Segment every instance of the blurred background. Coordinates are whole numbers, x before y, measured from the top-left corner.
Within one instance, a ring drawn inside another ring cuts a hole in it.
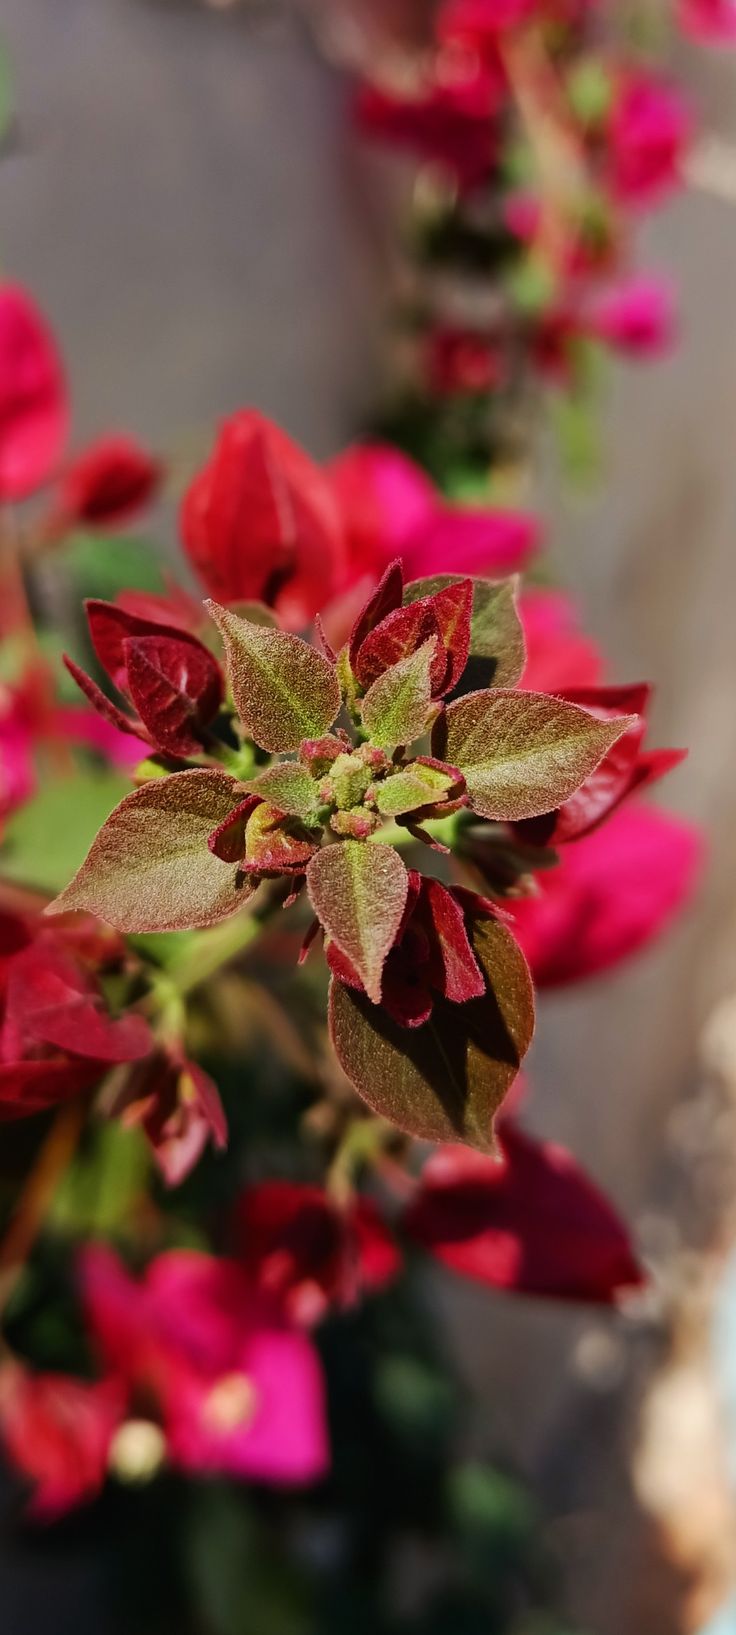
[[[603,643],[615,679],[651,678],[657,689],[652,738],[690,747],[689,759],[668,784],[668,805],[708,828],[710,867],[696,903],[662,945],[614,976],[560,999],[547,998],[533,1064],[531,1114],[537,1129],[569,1145],[635,1224],[643,1248],[669,1256],[673,1285],[629,1319],[512,1302],[438,1279],[432,1297],[447,1319],[449,1342],[474,1394],[468,1445],[524,1474],[543,1504],[573,1617],[593,1635],[666,1635],[681,1627],[684,1582],[726,1584],[733,1535],[719,1398],[728,1391],[727,1303],[720,1272],[736,1233],[733,1150],[736,1085],[736,874],[732,840],[736,811],[736,323],[736,60],[680,49],[676,68],[698,103],[706,136],[722,142],[716,186],[706,164],[687,192],[645,229],[646,260],[672,274],[682,296],[681,344],[656,367],[614,370],[604,402],[602,477],[592,492],[571,492],[550,449],[535,497],[548,523],[553,566],[579,597],[585,626]],[[129,428],[188,469],[206,451],[214,422],[243,403],[257,404],[321,458],[341,449],[367,422],[381,394],[393,180],[384,161],[362,151],[349,130],[347,78],[320,52],[300,10],[284,5],[210,7],[180,0],[4,0],[2,26],[13,69],[18,114],[11,151],[0,169],[1,246],[6,273],[31,287],[62,341],[73,388],[76,442],[104,426]],[[0,1598],[9,1635],[108,1635],[95,1589],[99,1563],[91,1530],[58,1548],[48,1539],[41,1552],[9,1538],[0,1566]]]

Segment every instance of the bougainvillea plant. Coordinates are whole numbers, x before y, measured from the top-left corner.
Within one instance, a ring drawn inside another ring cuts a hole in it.
[[[461,1139],[486,1151],[493,1147],[493,1119],[530,1043],[533,1027],[532,983],[522,954],[492,899],[407,868],[400,847],[413,839],[452,854],[468,827],[503,869],[514,831],[551,813],[550,836],[582,832],[612,808],[631,780],[632,755],[638,753],[639,717],[610,707],[588,708],[560,697],[516,689],[525,659],[513,583],[452,579],[405,583],[398,560],[389,566],[337,656],[260,619],[207,603],[223,644],[228,700],[217,660],[198,639],[97,602],[87,608],[97,658],[137,716],[117,711],[80,675],[87,696],[148,745],[154,760],[148,779],[113,811],[56,909],[91,911],[124,933],[172,931],[212,925],[243,908],[259,889],[292,901],[305,886],[332,973],[329,1026],[340,1063],[367,1103],[409,1134],[430,1139]]]
[[[415,283],[404,329],[410,360],[392,429],[421,464],[387,441],[362,441],[322,466],[255,409],[232,413],[186,491],[178,514],[183,553],[201,591],[165,581],[126,533],[166,493],[171,473],[135,436],[113,430],[69,456],[70,406],[63,365],[48,325],[24,290],[0,284],[0,820],[0,1118],[7,1126],[0,1192],[0,1437],[37,1521],[52,1522],[114,1488],[134,1488],[135,1626],[333,1635],[457,1629],[552,1629],[517,1488],[483,1462],[457,1459],[457,1393],[430,1333],[412,1271],[426,1261],[501,1293],[613,1306],[646,1281],[628,1226],[568,1153],[524,1129],[522,1064],[534,1033],[535,992],[592,978],[648,945],[689,897],[700,857],[697,834],[641,797],[682,755],[647,747],[648,686],[611,686],[564,593],[520,583],[540,543],[539,520],[523,508],[487,504],[488,454],[527,452],[531,383],[584,396],[599,346],[644,357],[669,344],[675,314],[662,282],[631,272],[630,224],[679,185],[693,124],[677,89],[576,0],[442,0],[427,48],[386,81],[367,73],[357,101],[361,127],[420,156],[410,227]],[[397,1548],[420,1535],[461,1564],[416,1619],[396,1623],[387,1589]],[[732,6],[681,0],[682,28],[710,41],[734,34]],[[154,1561],[165,1610],[142,1615],[140,1560],[166,1534],[173,1560]],[[165,1472],[152,1524],[144,1488]],[[189,1573],[207,1578],[191,1611]],[[69,612],[86,589],[86,628]],[[63,624],[68,674],[55,662]]]

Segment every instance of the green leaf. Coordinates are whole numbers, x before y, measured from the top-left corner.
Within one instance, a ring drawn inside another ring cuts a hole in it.
[[[475,692],[452,703],[437,725],[433,753],[459,767],[465,775],[472,809],[491,821],[515,821],[552,811],[579,788],[615,742],[637,719],[628,715],[609,721],[598,720],[585,710],[545,694],[499,690]]]
[[[111,807],[130,791],[130,780],[118,773],[105,769],[81,769],[66,776],[45,779],[37,794],[10,818],[6,826],[0,860],[0,872],[5,879],[52,894],[60,890],[78,868]]]
[[[247,782],[244,786],[247,791],[258,795],[285,814],[299,817],[306,822],[317,823],[320,804],[318,791],[320,786],[303,765],[293,762],[283,762],[267,768],[257,777]]]
[[[77,532],[60,548],[64,564],[80,595],[114,601],[119,591],[132,589],[157,593],[164,591],[160,550],[153,542],[137,536],[105,533],[97,534],[87,530]]]
[[[485,1151],[494,1151],[493,1119],[516,1075],[531,1040],[534,1023],[533,988],[524,956],[508,930],[493,917],[477,914],[468,918],[468,931],[473,950],[487,981],[486,995],[458,1005],[438,997],[431,1018],[418,1029],[400,1027],[380,1006],[372,1006],[365,996],[333,979],[330,994],[330,1030],[336,1053],[345,1073],[371,1109],[414,1137],[435,1141],[460,1141]]]
[[[297,636],[242,619],[214,601],[206,601],[206,606],[223,639],[229,678],[236,709],[247,734],[261,747],[274,753],[296,749],[303,739],[321,737],[334,722],[340,708],[341,699],[336,667]]]
[[[431,692],[431,669],[437,647],[437,638],[432,636],[415,651],[388,669],[371,684],[362,702],[362,724],[372,743],[382,748],[393,748],[411,743],[426,731],[433,712]]]
[[[120,1234],[135,1221],[150,1169],[150,1156],[140,1130],[126,1128],[117,1121],[93,1123],[87,1130],[84,1143],[65,1172],[53,1200],[49,1218],[54,1231],[81,1236]]]
[[[395,817],[422,807],[443,797],[455,782],[453,776],[419,762],[415,762],[376,785],[376,807],[384,817]]]
[[[469,667],[474,670],[473,660],[483,661],[483,686],[511,687],[519,680],[524,668],[526,656],[523,628],[517,611],[518,575],[504,580],[473,579],[473,603]],[[456,582],[457,576],[448,573],[414,581],[405,588],[404,602],[413,602],[423,597],[436,594],[440,590]]]
[[[360,976],[370,1000],[376,1004],[380,1002],[382,972],[386,957],[395,940],[402,918],[408,892],[408,875],[402,860],[392,847],[348,839],[318,851],[307,869],[307,887],[312,906],[327,934],[349,959]]]
[[[50,913],[85,908],[123,932],[136,933],[188,929],[215,924],[238,909],[252,892],[254,886],[240,874],[237,864],[225,864],[211,853],[207,843],[210,832],[227,817],[237,802],[235,781],[217,770],[193,769],[154,781],[128,795],[107,819],[73,881],[51,906]]]

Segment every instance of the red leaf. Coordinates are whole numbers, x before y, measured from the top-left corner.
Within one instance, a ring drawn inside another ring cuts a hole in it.
[[[357,653],[355,673],[362,686],[367,688],[383,673],[402,660],[412,655],[432,636],[439,638],[439,624],[434,612],[427,603],[419,602],[398,609],[386,616],[366,637]],[[431,674],[433,689],[442,684],[447,668],[447,656],[438,639],[437,653],[433,662]]]
[[[147,637],[168,638],[178,642],[190,642],[198,651],[202,644],[176,626],[159,623],[139,617],[114,604],[91,598],[85,604],[91,640],[99,662],[120,692],[125,693],[127,689],[127,666],[125,645],[126,639]]]
[[[95,681],[84,672],[68,655],[64,654],[63,661],[66,668],[79,688],[95,710],[101,717],[119,730],[136,737],[150,745],[151,738],[143,725],[127,715],[104,694]]]
[[[137,1060],[150,1053],[153,1042],[149,1027],[142,1017],[132,1013],[115,1021],[105,1012],[103,1000],[93,981],[76,962],[58,948],[50,936],[41,938],[14,959],[8,982],[4,1036],[10,1028],[20,1038],[49,1044],[72,1055],[107,1063]]]
[[[160,463],[130,437],[123,435],[110,435],[99,439],[80,454],[67,469],[61,481],[57,503],[57,513],[63,525],[86,524],[93,527],[115,527],[127,522],[152,501],[160,482],[163,468]]]
[[[62,366],[53,336],[41,314],[24,290],[6,283],[0,289],[0,499],[11,502],[24,499],[51,479],[60,459],[68,428],[68,402]]]
[[[156,744],[168,753],[184,757],[198,754],[202,747],[202,731],[216,715],[223,698],[223,680],[218,664],[207,648],[192,637],[181,634],[173,636],[150,635],[124,638],[123,647],[128,692],[141,718]]]
[[[131,1073],[111,1112],[127,1125],[141,1125],[167,1186],[178,1186],[196,1165],[210,1138],[218,1151],[226,1148],[228,1136],[227,1122],[216,1085],[198,1064],[160,1051]]]
[[[0,1121],[13,1120],[45,1111],[61,1102],[74,1098],[97,1081],[101,1073],[100,1063],[79,1059],[72,1061],[64,1057],[60,1059],[17,1061],[0,1064]]]
[[[278,808],[258,800],[247,821],[245,831],[245,854],[241,867],[245,874],[272,875],[303,873],[318,848],[313,837],[297,819],[285,816]]]
[[[568,1153],[554,1145],[533,1140],[507,1118],[501,1124],[501,1162],[454,1147],[443,1149],[425,1165],[418,1192],[404,1217],[404,1227],[411,1236],[450,1269],[493,1288],[522,1294],[610,1304],[622,1290],[640,1287],[644,1279],[627,1229],[603,1194],[586,1177]]]
[[[429,969],[432,986],[449,1000],[459,1003],[478,997],[484,993],[486,984],[468,938],[463,911],[453,893],[436,880],[427,877],[422,880],[420,907],[430,934],[430,948]]]
[[[368,634],[389,614],[398,610],[401,606],[403,590],[403,577],[401,559],[395,559],[385,570],[378,584],[355,621],[349,640],[349,658],[351,667],[355,673],[358,655],[361,647]]]
[[[632,790],[639,792],[659,781],[671,771],[678,767],[688,757],[688,751],[684,749],[658,748],[641,753],[634,771]]]
[[[423,605],[434,613],[439,628],[440,638],[447,655],[447,671],[439,687],[435,689],[435,696],[452,691],[459,681],[465,669],[470,647],[474,587],[471,579],[464,579],[447,586],[434,595],[427,598]]]
[[[34,1485],[26,1513],[36,1521],[52,1522],[79,1504],[92,1500],[103,1487],[107,1474],[110,1448],[115,1432],[125,1415],[128,1392],[125,1384],[115,1376],[93,1383],[58,1373],[37,1373],[11,1360],[5,1363],[0,1374],[0,1430],[5,1449],[20,1472]]]
[[[245,834],[247,820],[260,802],[260,797],[250,794],[216,827],[208,837],[207,843],[210,851],[224,862],[231,863],[240,862],[245,856],[246,839]]]

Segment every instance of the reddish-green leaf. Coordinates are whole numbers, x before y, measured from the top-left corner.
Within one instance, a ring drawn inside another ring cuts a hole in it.
[[[245,829],[245,857],[241,867],[250,873],[273,875],[303,873],[316,850],[315,840],[297,819],[284,816],[278,809],[262,801],[253,810],[247,821]]]
[[[393,818],[408,812],[415,811],[442,800],[457,785],[454,774],[427,764],[426,760],[413,762],[376,786],[376,807],[383,816]]]
[[[512,821],[536,816],[554,809],[571,796],[616,741],[636,720],[628,715],[612,721],[598,720],[586,711],[548,695],[500,690],[473,693],[452,703],[436,726],[433,744],[434,752],[458,766],[465,775],[472,809],[489,820]]]
[[[209,833],[226,819],[237,803],[236,782],[221,771],[194,769],[150,782],[126,797],[105,822],[74,880],[50,907],[53,913],[85,908],[123,932],[134,933],[184,929],[214,924],[234,912],[252,892],[252,883],[243,879],[237,864],[224,864],[208,848]]]
[[[346,840],[318,851],[307,870],[307,887],[313,907],[327,934],[349,959],[361,978],[370,1000],[379,1004],[383,966],[400,927],[408,891],[408,875],[400,856],[392,847],[353,840]]]
[[[354,670],[361,646],[366,637],[389,613],[393,612],[401,606],[403,583],[403,576],[401,560],[396,558],[386,569],[380,581],[357,617],[350,635],[348,650],[349,663]]]
[[[524,635],[516,604],[518,580],[513,577],[502,581],[474,579],[469,654],[469,669],[476,672],[482,666],[484,685],[497,687],[513,687],[523,672],[526,657]],[[438,575],[412,582],[404,590],[404,602],[413,603],[442,591],[457,582],[452,575]]]
[[[411,743],[426,731],[432,714],[431,672],[437,648],[437,636],[432,636],[417,649],[387,670],[372,683],[362,703],[362,724],[372,743],[384,748],[393,748]]]
[[[408,607],[400,607],[385,617],[367,636],[360,647],[356,661],[355,674],[362,687],[366,689],[387,670],[415,652],[417,648],[433,636],[437,638],[437,647],[434,660],[432,682],[440,687],[446,671],[447,659],[439,641],[439,625],[433,611],[424,604]]]
[[[534,1021],[533,993],[530,975],[522,953],[506,928],[493,917],[478,913],[470,917],[468,925],[471,946],[488,985],[484,996],[459,1004],[437,997],[430,1019],[418,1028],[401,1027],[382,1007],[372,1006],[365,996],[333,979],[330,998],[330,1029],[337,1056],[347,1076],[371,1109],[413,1136],[434,1141],[462,1141],[483,1151],[494,1151],[493,1119],[515,1077],[532,1037]]]
[[[208,601],[206,605],[223,638],[230,683],[238,715],[247,733],[263,748],[273,753],[296,749],[303,739],[320,737],[332,724],[340,708],[340,690],[335,667],[300,638],[277,629],[271,629],[240,618],[215,602]]]
[[[268,767],[257,777],[246,784],[247,789],[277,807],[284,813],[302,818],[306,822],[316,822],[319,805],[319,784],[310,774],[305,766],[297,762],[281,762]],[[343,746],[338,742],[338,753],[342,752]]]

